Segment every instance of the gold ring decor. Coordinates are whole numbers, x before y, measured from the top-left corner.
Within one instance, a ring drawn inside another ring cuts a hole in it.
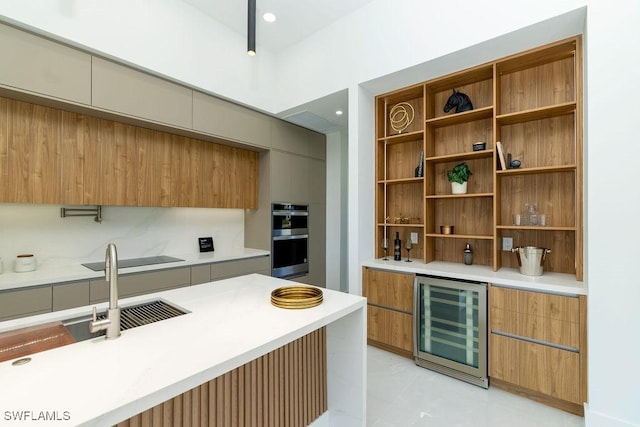
[[[276,307],[288,309],[301,309],[314,307],[323,302],[323,293],[321,289],[310,286],[285,286],[273,290],[271,294],[271,303]]]
[[[406,102],[402,102],[393,106],[390,111],[389,114],[390,125],[393,130],[399,132],[399,133],[406,129],[412,122],[414,118],[414,110],[411,104]]]

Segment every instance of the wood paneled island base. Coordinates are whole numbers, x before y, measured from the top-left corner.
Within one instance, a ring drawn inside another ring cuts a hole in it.
[[[243,426],[307,426],[327,410],[327,388],[326,333],[323,327],[269,353],[118,424],[119,427],[142,426],[165,427],[186,427],[197,425],[238,427]]]

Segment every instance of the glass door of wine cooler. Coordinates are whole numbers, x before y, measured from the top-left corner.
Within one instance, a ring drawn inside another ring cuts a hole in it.
[[[418,365],[488,388],[487,369],[487,347],[486,284],[437,278],[428,276],[417,276],[415,280],[414,293],[415,299],[414,318],[416,322],[414,345],[415,360]]]

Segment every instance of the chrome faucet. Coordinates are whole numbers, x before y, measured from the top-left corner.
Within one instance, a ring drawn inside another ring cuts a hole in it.
[[[117,253],[115,244],[109,243],[106,250],[105,259],[105,277],[109,284],[109,308],[107,311],[107,318],[102,320],[97,320],[97,310],[95,306],[93,308],[93,319],[89,325],[90,332],[94,333],[102,330],[106,330],[106,339],[112,339],[120,336],[120,309],[118,306],[118,270]]]

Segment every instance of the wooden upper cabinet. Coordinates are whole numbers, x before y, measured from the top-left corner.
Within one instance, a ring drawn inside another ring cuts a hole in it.
[[[91,101],[91,56],[82,52],[5,25],[0,25],[0,50],[3,54],[3,58],[0,62],[0,84],[21,90],[67,100],[77,103],[89,105]]]
[[[107,120],[17,101],[0,98],[0,201],[12,203],[35,203],[88,205],[206,207],[229,208],[253,208],[257,207],[258,179],[258,153]]]
[[[265,115],[240,106],[202,93],[193,91],[193,129],[199,131],[231,140],[243,142],[266,148],[271,147],[271,123],[273,119]]]
[[[0,125],[2,129],[0,139],[0,175],[3,179],[0,195],[2,201],[18,203],[54,203],[59,199],[62,185],[62,162],[60,138],[61,128],[61,112],[50,108],[9,100],[2,98],[0,102]]]
[[[188,129],[192,128],[192,90],[174,83],[97,57],[92,57],[92,105],[99,108]]]

